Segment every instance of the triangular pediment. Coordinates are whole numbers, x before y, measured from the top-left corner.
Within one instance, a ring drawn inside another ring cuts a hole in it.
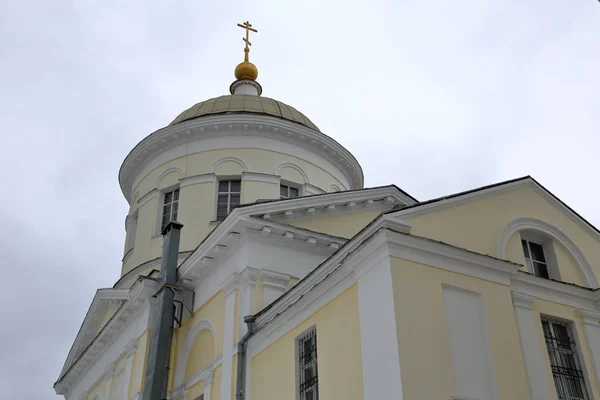
[[[129,293],[129,289],[122,289],[107,288],[103,289],[98,289],[90,306],[83,322],[71,348],[60,375],[62,376],[82,354],[109,320],[123,303],[128,299]]]

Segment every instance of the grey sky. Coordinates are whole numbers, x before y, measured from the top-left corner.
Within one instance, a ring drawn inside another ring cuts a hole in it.
[[[367,186],[394,183],[421,200],[529,174],[595,224],[600,226],[598,159],[600,144],[600,3],[594,0],[359,1],[216,1],[59,1],[0,0],[0,117],[3,141],[0,151],[3,193],[0,197],[0,260],[4,282],[0,297],[0,392],[4,398],[56,399],[52,387],[97,287],[110,287],[119,276],[127,205],[117,184],[117,170],[129,150],[146,135],[170,122],[177,114],[197,101],[228,93],[235,65],[243,58],[242,30],[234,25],[248,18],[260,32],[253,39],[251,58],[258,68],[265,96],[279,99],[301,110],[324,131],[352,151],[364,168]]]

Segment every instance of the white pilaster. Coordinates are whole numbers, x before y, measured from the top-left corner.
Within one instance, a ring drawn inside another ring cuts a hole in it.
[[[126,361],[124,381],[123,388],[122,400],[129,400],[128,396],[129,392],[131,376],[135,351],[137,347],[137,343],[136,339],[132,339],[126,346],[124,350],[126,357]]]
[[[242,272],[242,286],[240,296],[240,309],[238,325],[238,337],[241,338],[247,331],[247,327],[243,320],[244,316],[250,315],[254,313],[253,307],[254,301],[254,296],[258,274],[258,270],[247,266]]]
[[[512,292],[513,304],[518,327],[523,355],[531,393],[533,400],[544,400],[553,398],[552,387],[548,379],[548,366],[544,363],[543,354],[543,348],[541,344],[537,333],[540,323],[533,311],[533,303],[535,298],[526,294],[516,292]]]
[[[224,282],[221,288],[225,295],[225,312],[222,366],[222,378],[220,388],[220,400],[230,400],[232,391],[232,374],[233,360],[234,338],[235,301],[236,293],[240,282],[239,274],[235,273]]]
[[[114,380],[116,365],[115,363],[111,363],[105,370],[103,374],[104,377],[106,381],[104,399],[106,400],[110,400],[110,396],[113,380]]]
[[[214,372],[215,371],[211,371],[203,378],[204,388],[204,400],[210,400],[211,398],[211,387],[213,382]]]
[[[579,311],[582,318],[586,337],[591,351],[596,375],[600,381],[600,312],[595,310],[581,309]]]
[[[265,307],[274,301],[284,293],[286,284],[289,280],[291,276],[272,271],[263,270],[261,271],[263,290],[263,307]]]
[[[359,310],[364,395],[363,400],[395,399],[399,400],[403,399],[397,336],[395,307],[389,256],[374,263],[367,260],[357,268],[355,272],[358,280]]]

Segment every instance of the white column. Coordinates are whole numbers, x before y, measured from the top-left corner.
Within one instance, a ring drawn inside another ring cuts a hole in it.
[[[225,310],[224,333],[222,357],[222,377],[220,391],[220,400],[230,400],[232,391],[232,374],[233,360],[234,338],[235,303],[235,298],[239,283],[239,275],[235,273],[223,283],[221,288],[225,295]]]
[[[133,338],[126,346],[124,350],[126,357],[126,363],[124,379],[123,388],[122,400],[128,400],[128,396],[129,392],[131,376],[135,352],[137,345],[137,341]]]
[[[238,337],[241,338],[247,331],[247,327],[243,320],[244,316],[254,314],[253,303],[254,305],[254,295],[256,287],[256,282],[258,275],[258,270],[247,266],[242,272],[241,275],[242,286],[240,294],[240,308],[238,326]]]
[[[600,312],[594,310],[582,309],[579,311],[583,321],[586,338],[591,351],[596,375],[600,381]]]
[[[204,390],[204,400],[210,400],[211,398],[211,386],[213,382],[214,372],[215,371],[210,371],[204,378],[203,376]]]
[[[533,312],[533,307],[534,297],[518,292],[512,292],[512,296],[516,319],[518,327],[523,355],[531,393],[533,400],[546,400],[555,397],[551,390],[552,386],[548,378],[548,367],[544,361],[543,354],[543,348],[538,336],[537,331],[540,327],[540,322],[536,320],[538,318]]]
[[[376,263],[366,262],[358,267],[355,272],[358,280],[359,308],[359,315],[362,361],[364,396],[364,400],[394,399],[403,400],[399,355],[397,337],[395,307],[389,256]]]
[[[261,272],[263,287],[264,296],[263,297],[263,307],[265,307],[274,301],[279,297],[285,292],[285,286],[291,276],[283,274],[274,271],[262,270]]]
[[[116,364],[113,362],[106,368],[103,374],[105,378],[106,382],[105,383],[105,390],[104,399],[106,400],[110,400],[110,395],[111,389],[115,374]]]

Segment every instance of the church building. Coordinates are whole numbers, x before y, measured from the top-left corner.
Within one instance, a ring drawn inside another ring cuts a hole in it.
[[[359,160],[300,111],[277,100],[263,96],[256,66],[249,61],[249,33],[257,31],[245,22],[245,60],[237,66],[229,94],[199,102],[139,142],[126,157],[119,171],[119,185],[129,205],[121,274],[112,288],[98,288],[53,389],[67,400],[146,400],[150,366],[158,349],[152,339],[162,293],[170,290],[174,295],[163,398],[183,400],[583,400],[600,399],[600,231],[529,176],[421,202],[395,185],[366,188]],[[163,244],[173,232],[180,230],[175,283],[162,285]]]

